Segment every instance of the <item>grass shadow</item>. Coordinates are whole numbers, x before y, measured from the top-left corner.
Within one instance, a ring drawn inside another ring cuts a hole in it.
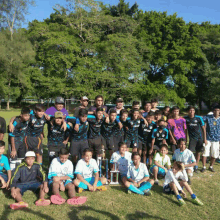
[[[128,214],[125,219],[130,220],[146,219],[150,219],[148,218],[152,219],[163,220],[167,220],[164,218],[162,218],[158,216],[154,216],[146,213],[144,212],[137,211],[133,214]]]

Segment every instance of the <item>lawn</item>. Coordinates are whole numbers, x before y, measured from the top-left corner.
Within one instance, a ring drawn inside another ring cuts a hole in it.
[[[214,169],[218,172],[212,173],[210,172],[195,174],[192,180],[192,188],[197,196],[205,204],[202,207],[194,205],[190,200],[190,195],[187,193],[186,205],[182,207],[178,206],[175,196],[171,195],[166,195],[162,193],[162,181],[160,181],[160,186],[154,186],[152,189],[153,195],[149,197],[142,196],[134,194],[127,194],[125,188],[118,186],[107,186],[108,191],[104,192],[96,192],[92,193],[88,192],[84,192],[79,195],[87,196],[88,200],[83,206],[71,206],[66,204],[58,206],[56,205],[51,205],[47,207],[38,207],[33,204],[37,198],[35,194],[29,191],[24,194],[24,201],[29,202],[29,208],[24,210],[19,210],[15,211],[9,209],[9,205],[15,201],[10,197],[10,193],[4,193],[0,191],[1,198],[0,207],[0,220],[11,219],[25,220],[30,219],[45,219],[49,220],[62,219],[83,219],[87,220],[94,219],[109,219],[116,220],[125,219],[129,220],[150,219],[168,220],[175,219],[220,219],[220,212],[219,208],[220,200],[220,178],[219,174],[220,170],[220,164],[216,164]],[[8,123],[11,117],[20,113],[17,111],[0,111],[0,116],[4,117]],[[44,169],[47,170],[47,154],[46,141],[44,141]],[[65,193],[61,193],[64,198],[68,198]],[[4,139],[7,143],[7,134]]]

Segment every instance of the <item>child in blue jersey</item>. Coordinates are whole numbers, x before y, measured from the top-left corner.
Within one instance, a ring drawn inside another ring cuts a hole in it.
[[[76,178],[74,181],[75,187],[76,185],[79,189],[78,193],[79,192],[80,193],[84,190],[88,190],[92,192],[96,191],[97,190],[101,191],[105,191],[108,189],[102,185],[106,183],[106,178],[103,177],[99,178],[99,170],[98,165],[95,159],[92,158],[92,150],[88,149],[85,149],[83,152],[83,158],[79,160],[76,166],[75,172],[76,176]]]
[[[191,106],[189,106],[188,109],[188,116],[186,116],[184,117],[186,121],[187,129],[189,137],[189,150],[193,151],[191,152],[196,152],[196,160],[197,164],[194,168],[194,172],[198,172],[198,164],[200,160],[200,153],[202,152],[203,148],[203,142],[206,146],[207,142],[206,137],[206,133],[205,124],[202,117],[200,116],[195,115],[195,107]]]
[[[112,170],[115,170],[115,162],[120,174],[121,179],[122,181],[124,185],[127,179],[127,174],[128,168],[132,162],[131,155],[132,155],[131,153],[127,151],[127,146],[125,142],[121,142],[120,144],[119,142],[119,151],[114,152],[111,157],[110,163],[113,163]]]
[[[17,158],[24,158],[25,156],[26,150],[26,146],[24,140],[27,130],[30,117],[30,109],[25,107],[21,110],[21,114],[20,116],[15,118],[13,122],[14,129],[12,133],[11,131],[9,134],[11,146],[9,148],[10,154],[10,158],[11,156],[12,160],[17,160]]]
[[[67,190],[69,199],[68,198],[67,203],[70,204],[75,205],[82,204],[86,202],[86,197],[76,197],[75,192],[75,186],[72,181],[73,179],[73,173],[74,168],[72,162],[68,159],[69,155],[69,151],[65,148],[61,148],[59,152],[59,157],[53,159],[53,160],[49,168],[48,178],[49,180],[49,186],[51,186],[53,195],[51,197],[51,203],[59,205],[65,203],[66,201],[64,198],[62,198],[59,191],[63,191]]]
[[[3,154],[5,150],[5,142],[1,140],[0,143],[0,181],[2,186],[0,187],[3,188],[8,188],[9,186],[9,185],[11,178],[11,170],[9,164],[8,158]],[[7,172],[7,175],[1,171],[3,171],[4,168]]]
[[[140,162],[141,160],[141,156],[137,153],[139,152],[133,152],[132,155],[132,159],[133,163],[129,166],[127,174],[127,182],[126,180],[125,185],[128,189],[128,192],[133,192],[142,195],[151,195],[151,194],[150,190],[154,183],[154,180],[150,179],[149,178],[149,174],[146,165]]]
[[[174,151],[173,158],[174,161],[178,161],[183,163],[186,170],[186,172],[188,176],[188,184],[192,184],[191,183],[190,177],[193,176],[193,167],[197,165],[193,152],[186,148],[186,140],[182,138],[181,137],[178,141],[178,146],[179,148]]]
[[[160,175],[164,177],[169,169],[171,168],[171,164],[169,156],[167,155],[168,153],[168,149],[167,145],[163,144],[162,144],[159,152],[156,153],[153,159],[153,164],[150,169],[151,173],[155,174],[154,175],[155,183],[155,185],[158,185],[159,183],[157,176]]]

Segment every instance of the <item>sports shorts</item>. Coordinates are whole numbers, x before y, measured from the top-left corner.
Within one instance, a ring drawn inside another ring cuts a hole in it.
[[[43,153],[43,146],[42,141],[40,137],[36,137],[26,136],[25,138],[25,142],[27,151],[33,151],[37,154],[42,155]]]

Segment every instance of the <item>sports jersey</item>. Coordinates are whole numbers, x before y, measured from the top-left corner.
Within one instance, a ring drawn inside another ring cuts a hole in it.
[[[152,135],[152,139],[155,139],[155,145],[159,146],[160,145],[161,145],[163,140],[166,139],[168,139],[168,133],[169,133],[167,129],[165,128],[161,129],[163,130],[161,132],[159,128],[157,128],[153,130]]]
[[[114,152],[111,157],[110,163],[112,163],[116,162],[118,166],[118,170],[119,170],[121,174],[125,174],[126,176],[128,169],[129,165],[131,165],[132,161],[131,156],[132,154],[131,153],[126,151],[124,157],[122,157],[119,151],[115,152]]]
[[[89,124],[88,121],[82,122],[79,120],[79,118],[67,116],[66,119],[68,124],[70,122],[72,124],[72,128],[70,134],[71,132],[71,139],[75,141],[80,141],[87,140],[87,133],[89,128]],[[74,128],[77,123],[79,126],[79,130],[77,131],[74,130]]]
[[[180,179],[184,181],[188,181],[188,177],[186,172],[184,169],[182,172],[180,171],[175,174],[174,174],[172,170],[168,170],[168,172],[166,174],[164,183],[163,187],[167,186],[169,183],[174,182],[179,191],[182,191],[182,187],[180,185],[178,181],[178,179]]]
[[[150,143],[152,140],[152,134],[153,130],[157,128],[157,126],[155,122],[153,120],[152,123],[147,126],[142,119],[141,121],[138,132],[139,136],[139,139],[142,141]]]
[[[75,174],[79,174],[85,179],[93,177],[93,174],[97,173],[99,170],[97,163],[95,159],[91,158],[88,165],[87,164],[84,159],[80,159],[77,164],[76,166],[75,173]]]
[[[29,122],[29,120],[27,121],[23,121],[22,122],[21,117],[16,117],[14,121],[13,120],[14,131],[10,133],[9,132],[9,136],[13,137],[15,138],[15,142],[23,142],[24,138],[26,135]]]
[[[188,149],[186,149],[182,152],[181,153],[180,149],[177,149],[174,151],[173,160],[179,161],[185,164],[190,164],[195,162],[196,161],[194,156],[193,152]]]
[[[95,106],[90,106],[89,111],[96,111],[97,107]],[[105,109],[106,114],[107,112],[107,108],[108,110],[107,106],[102,105],[101,108]]]
[[[204,126],[205,125],[203,120],[201,116],[198,116],[196,115],[192,118],[191,118],[188,116],[183,117],[185,118],[188,131],[189,137],[191,139],[200,140],[198,139],[203,139],[202,132],[202,126]]]
[[[119,137],[124,136],[124,128],[120,129],[118,124],[115,124],[117,125],[113,127],[113,134],[115,137]],[[116,119],[120,120],[120,115],[117,115]]]
[[[62,124],[60,125],[56,124],[55,121],[51,120],[53,121],[47,122],[48,126],[48,144],[58,144],[63,143],[64,140],[65,142],[65,132],[62,128]],[[67,123],[67,128],[69,131],[70,127]]]
[[[145,164],[144,163],[140,163],[139,167],[137,168],[139,169],[136,169],[134,164],[133,163],[129,166],[128,170],[127,175],[128,180],[130,178],[134,180],[135,182],[139,182],[141,180],[145,177],[149,177],[149,173],[147,168]]]
[[[143,112],[142,115],[145,119],[146,117],[147,116],[149,112]]]
[[[124,128],[126,139],[126,140],[130,140],[136,142],[138,142],[138,131],[140,124],[140,119],[132,120],[129,116],[124,122],[122,121]],[[128,129],[125,128],[127,127]]]
[[[169,119],[168,122],[168,129],[174,134],[174,138],[177,140],[181,139],[179,138],[184,138],[184,139],[186,138],[184,130],[186,129],[186,120],[183,118],[181,117],[177,119]]]
[[[104,117],[100,120],[99,121],[95,118],[97,117],[93,115],[88,115],[87,120],[89,123],[88,137],[89,139],[93,139],[97,138],[101,136],[101,129],[102,123],[103,123],[105,119]]]
[[[61,163],[60,158],[58,157],[56,158],[54,158],[51,163],[49,168],[48,179],[51,179],[56,176],[61,177],[67,176],[71,178],[69,179],[73,179],[73,175],[74,171],[73,173],[74,168],[72,162],[70,160],[66,160],[66,162],[65,163]],[[64,182],[66,181],[65,179]]]
[[[46,114],[54,116],[55,114],[55,112],[59,111],[53,106],[49,108],[45,111]],[[64,108],[61,110],[60,111],[62,112],[64,116],[68,116],[69,115],[67,110]]]
[[[1,174],[4,168],[6,171],[10,170],[9,162],[8,158],[4,155],[2,155],[4,154],[0,155],[0,172]]]
[[[206,132],[207,140],[209,140],[211,142],[216,142],[220,141],[220,117],[216,118],[215,119],[214,115],[207,115],[203,117],[204,121],[206,124]]]
[[[154,162],[157,161],[157,163],[158,163],[163,166],[171,166],[171,164],[170,159],[168,155],[166,155],[163,157],[159,152],[157,153],[156,153],[155,157],[154,155],[153,163],[151,167],[155,165]]]
[[[103,123],[101,128],[101,132],[102,136],[106,139],[108,139],[114,135],[114,127],[118,126],[118,124],[120,121],[120,120],[116,118],[117,119],[113,122],[106,123],[105,120]]]
[[[6,122],[4,118],[2,117],[0,117],[0,133],[4,133],[2,134],[6,133]]]
[[[40,136],[43,132],[44,126],[47,120],[46,119],[44,115],[43,114],[42,118],[38,118],[35,114],[32,113],[30,116],[30,119],[27,130],[27,136],[36,137],[40,137]]]

